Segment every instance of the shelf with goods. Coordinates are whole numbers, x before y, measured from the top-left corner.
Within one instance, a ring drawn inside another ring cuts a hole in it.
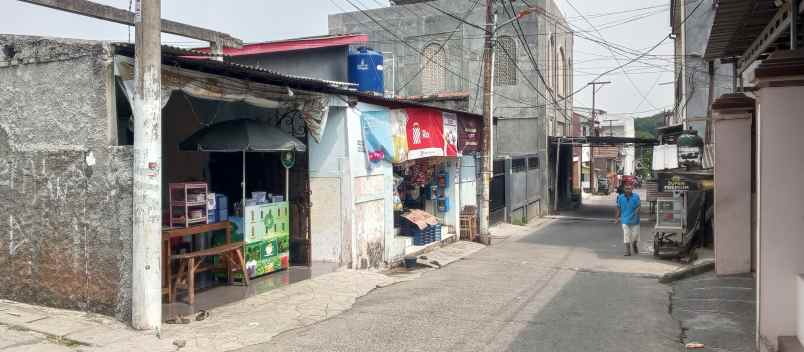
[[[169,218],[171,227],[188,227],[194,224],[208,224],[208,210],[207,206],[208,186],[205,182],[184,182],[182,183],[169,183]]]

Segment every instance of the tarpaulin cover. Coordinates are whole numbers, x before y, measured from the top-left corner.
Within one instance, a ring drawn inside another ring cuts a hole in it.
[[[296,110],[301,112],[310,135],[318,143],[323,135],[329,110],[330,96],[324,94],[310,93],[298,91],[292,97],[288,95],[286,88],[226,77],[214,75],[174,67],[162,66],[162,85],[161,104],[165,107],[174,91],[181,91],[193,97],[228,102],[243,102],[258,107],[267,109]],[[132,58],[115,56],[115,74],[121,79],[121,85],[128,100],[133,104],[132,100],[134,95],[134,63]]]
[[[363,133],[364,145],[367,157],[370,162],[377,162],[381,160],[393,161],[394,145],[391,130],[390,112],[386,110],[382,111],[366,111],[361,113],[361,121]]]

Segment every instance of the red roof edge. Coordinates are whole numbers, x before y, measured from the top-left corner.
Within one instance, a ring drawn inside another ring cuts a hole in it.
[[[240,48],[224,48],[224,56],[241,56],[293,51],[358,44],[364,44],[368,42],[368,35],[364,34],[350,34],[346,35],[325,36],[304,38],[291,39],[251,44],[244,45]],[[210,52],[210,47],[193,49],[202,52]]]

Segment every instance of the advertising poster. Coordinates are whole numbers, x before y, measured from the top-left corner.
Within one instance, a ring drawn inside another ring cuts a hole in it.
[[[422,108],[406,108],[408,117],[407,126],[408,160],[437,156],[444,156],[445,152],[445,143],[443,135],[443,120],[441,112],[432,109]]]
[[[370,162],[375,163],[384,160],[393,161],[394,144],[391,129],[390,116],[388,111],[367,111],[361,113],[361,122],[363,133],[364,146],[367,157]]]
[[[479,127],[480,123],[478,119],[465,118],[458,120],[458,149],[465,155],[472,154],[480,151],[481,132]]]
[[[443,112],[442,115],[443,130],[444,144],[444,156],[457,156],[458,144],[458,122],[457,115],[453,113]]]
[[[246,270],[251,278],[287,268],[289,264],[289,210],[287,202],[261,204],[246,207],[245,220],[245,235],[244,233]]]
[[[391,134],[392,136],[393,148],[392,163],[400,163],[407,160],[408,149],[407,136],[407,111],[403,109],[398,109],[394,110],[391,110],[390,115]]]

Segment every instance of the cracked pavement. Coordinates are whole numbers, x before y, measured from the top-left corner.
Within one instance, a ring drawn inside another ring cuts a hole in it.
[[[340,315],[313,325],[280,334],[267,343],[247,347],[240,351],[567,351],[683,351],[679,324],[669,313],[670,286],[658,283],[657,276],[677,268],[678,264],[654,259],[647,251],[648,243],[643,243],[643,254],[623,258],[620,226],[606,221],[565,220],[554,221],[540,228],[534,228],[441,269],[425,273],[419,278],[376,290],[358,299],[352,308]],[[611,217],[610,208],[602,204],[584,208],[596,218]]]

